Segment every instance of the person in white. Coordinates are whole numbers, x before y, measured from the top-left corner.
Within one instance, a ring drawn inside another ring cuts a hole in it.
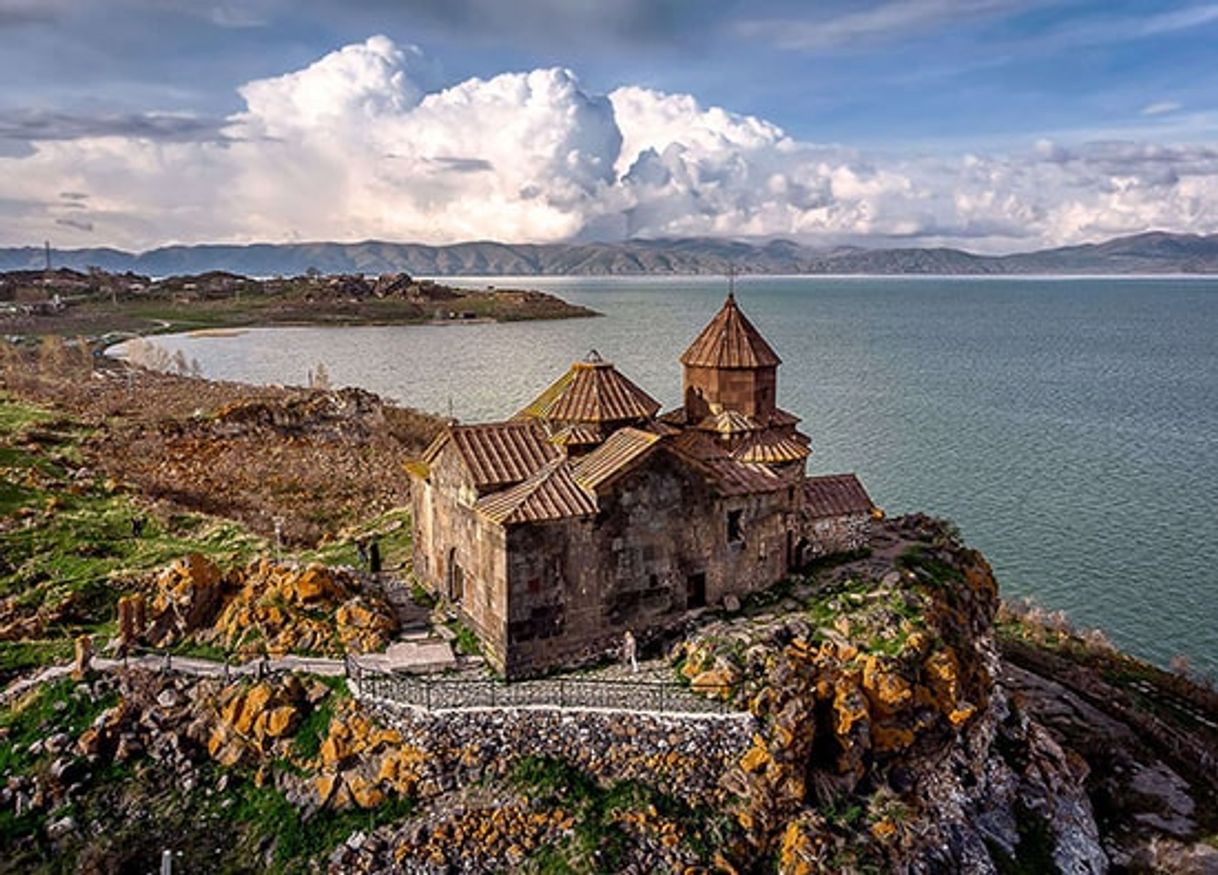
[[[635,636],[628,630],[624,633],[623,640],[623,661],[629,664],[634,673],[638,673],[637,650]]]

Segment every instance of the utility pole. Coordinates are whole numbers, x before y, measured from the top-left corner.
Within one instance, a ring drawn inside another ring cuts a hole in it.
[[[45,270],[49,273],[52,269],[52,263],[51,248],[49,240],[44,241],[45,263]]]

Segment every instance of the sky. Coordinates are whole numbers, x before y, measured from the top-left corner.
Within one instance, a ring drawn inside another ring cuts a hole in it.
[[[386,240],[437,243],[479,239],[543,242],[702,236],[796,240],[812,245],[953,246],[980,252],[1024,251],[1147,231],[1218,233],[1218,3],[1108,0],[613,0],[0,0],[0,245],[111,246],[135,251],[173,243]]]

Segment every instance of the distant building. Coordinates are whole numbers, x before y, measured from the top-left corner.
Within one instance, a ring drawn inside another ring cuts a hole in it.
[[[681,620],[687,612],[769,587],[816,557],[857,550],[867,544],[874,505],[854,474],[807,478],[808,438],[797,430],[798,418],[776,406],[778,356],[729,296],[723,307],[683,354],[684,405],[660,416],[660,404],[595,352],[573,366],[510,421],[447,426],[418,461],[411,462],[415,575],[424,586],[452,603],[481,636],[491,663],[512,678],[595,657],[619,646],[626,629],[640,637]]]

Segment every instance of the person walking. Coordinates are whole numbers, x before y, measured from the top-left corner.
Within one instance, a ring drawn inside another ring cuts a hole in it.
[[[623,639],[623,662],[630,666],[633,673],[638,673],[639,669],[637,659],[637,647],[636,640],[631,631],[627,630],[624,634]]]

